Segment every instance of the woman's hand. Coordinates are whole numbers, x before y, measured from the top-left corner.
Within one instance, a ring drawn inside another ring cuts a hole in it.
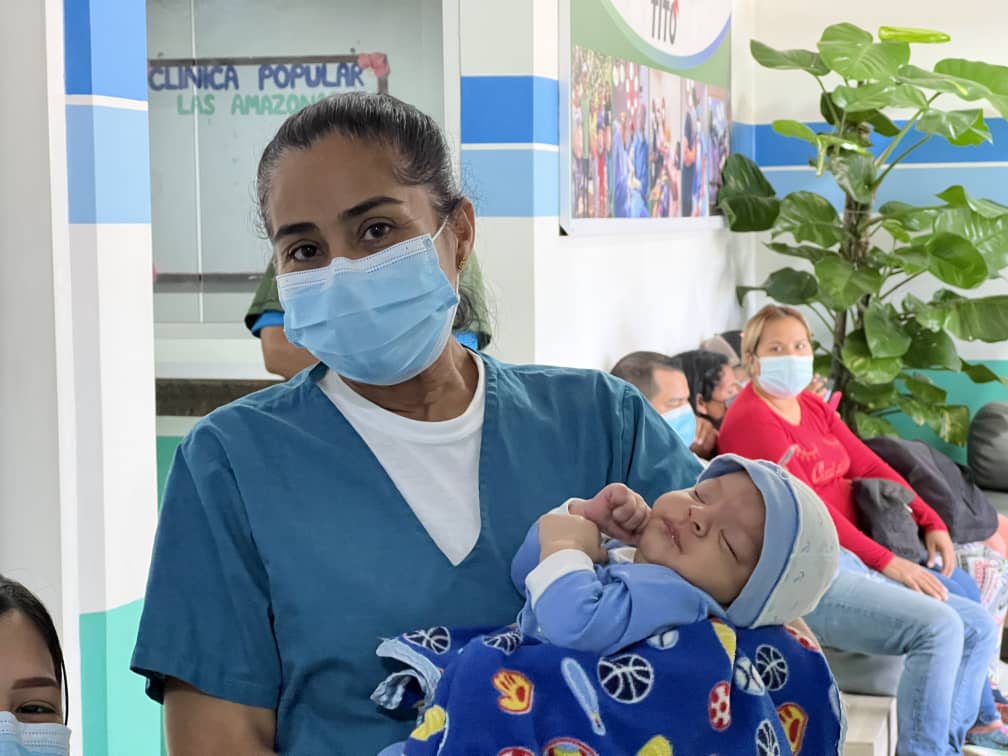
[[[598,527],[592,522],[585,518],[575,514],[548,513],[539,519],[540,562],[556,552],[566,549],[574,549],[584,552],[596,563],[607,563],[609,553],[601,546],[601,534]]]
[[[929,595],[942,601],[948,600],[948,591],[938,578],[929,570],[908,560],[895,555],[893,559],[881,572],[886,576],[905,585],[911,589]]]
[[[640,534],[650,518],[651,511],[641,496],[619,482],[608,485],[590,499],[571,503],[569,510],[572,514],[579,515],[589,520],[597,526],[598,530],[629,545],[636,545]]]
[[[941,573],[947,577],[951,575],[956,565],[956,561],[953,543],[947,531],[934,529],[926,532],[924,538],[928,553],[927,567],[935,567],[935,553],[940,554],[942,563]]]
[[[805,390],[814,394],[824,401],[826,401],[830,392],[826,381],[822,376],[815,374],[811,382]]]
[[[718,432],[710,421],[705,418],[697,417],[696,422],[697,424],[695,438],[689,449],[697,455],[705,459],[710,459],[712,456],[717,444]]]

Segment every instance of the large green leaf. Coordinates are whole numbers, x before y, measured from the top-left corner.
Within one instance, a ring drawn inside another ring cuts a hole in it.
[[[881,228],[891,235],[894,240],[905,243],[909,243],[911,239],[910,235],[900,222],[892,220],[884,220],[881,224]]]
[[[940,60],[935,66],[935,72],[978,83],[996,95],[1008,95],[1008,66],[997,65],[979,61],[973,61],[955,58]]]
[[[946,232],[938,232],[928,239],[926,247],[930,262],[928,270],[939,280],[959,288],[970,289],[978,286],[988,278],[987,265],[984,258],[968,240],[960,236]]]
[[[986,141],[992,143],[993,139],[983,116],[983,111],[978,109],[951,111],[945,111],[930,109],[920,118],[914,127],[919,131],[926,134],[937,134],[956,146],[974,146]]]
[[[994,295],[985,297],[969,299],[965,298],[946,298],[939,306],[948,312],[946,326],[949,332],[958,338],[969,341],[979,340],[989,343],[995,343],[1008,340],[1008,295]]]
[[[764,244],[767,248],[779,254],[808,260],[814,263],[828,256],[835,256],[835,252],[811,245],[801,245],[795,246],[777,242]]]
[[[872,356],[879,358],[898,358],[905,354],[911,343],[911,338],[906,332],[895,309],[892,305],[882,303],[876,299],[872,301],[868,308],[864,313],[864,331],[867,343]]]
[[[855,419],[858,435],[862,438],[871,438],[881,436],[892,436],[897,437],[899,435],[894,426],[883,418],[859,412],[855,414]]]
[[[867,110],[878,110],[886,107],[921,109],[927,108],[927,98],[921,90],[909,84],[897,84],[890,82],[879,82],[852,87],[843,85],[836,88],[832,94],[833,102],[843,109],[860,111]]]
[[[768,276],[762,287],[771,298],[781,303],[793,305],[806,304],[814,300],[818,292],[818,285],[815,277],[805,271],[799,271],[789,268],[784,268],[774,272]]]
[[[767,68],[783,70],[802,70],[817,76],[825,76],[831,71],[825,64],[819,54],[813,51],[797,49],[789,50],[777,50],[757,40],[750,40],[750,50],[753,57],[759,64]]]
[[[812,144],[816,144],[816,132],[802,122],[793,120],[781,119],[773,122],[772,127],[775,132],[784,136],[797,138]]]
[[[985,259],[990,277],[996,277],[1008,264],[1008,216],[989,218],[977,213],[966,207],[954,207],[941,210],[937,215],[934,224],[934,231],[951,233],[968,239]]]
[[[947,33],[935,30],[909,27],[903,27],[881,26],[878,31],[879,39],[885,41],[895,40],[910,43],[932,44],[949,42],[951,38]]]
[[[823,91],[820,96],[820,111],[825,121],[830,125],[836,127],[843,121],[846,128],[853,128],[862,123],[868,123],[872,125],[876,132],[883,136],[892,137],[897,135],[900,130],[889,118],[877,110],[857,111],[847,111],[832,101],[831,93]]]
[[[918,369],[939,369],[958,370],[960,366],[960,361],[952,339],[943,331],[933,331],[922,328],[913,335],[910,347],[903,357],[903,361],[907,366]]]
[[[728,220],[730,228],[734,231],[763,231],[771,228],[778,216],[780,203],[772,186],[755,163],[742,155],[732,154],[727,159],[722,174],[722,185],[718,197],[718,205]]]
[[[875,189],[875,165],[873,157],[869,154],[848,153],[831,156],[829,163],[830,170],[841,188],[858,202],[866,204],[872,202]]]
[[[896,220],[907,230],[913,232],[931,230],[935,220],[941,211],[939,207],[917,207],[898,201],[891,201],[883,204],[879,209],[880,214],[889,219]]]
[[[975,383],[1001,382],[1008,385],[1008,377],[1000,377],[985,365],[977,363],[969,363],[964,360],[961,365],[961,371],[965,374]]]
[[[844,310],[856,303],[859,299],[867,294],[878,294],[882,284],[881,274],[871,269],[856,269],[850,262],[836,254],[832,254],[815,262],[816,279],[819,283],[819,295],[831,309]]]
[[[949,187],[937,196],[953,207],[967,207],[983,217],[990,219],[1008,215],[1008,207],[987,199],[979,199],[971,197],[961,185],[954,185]]]
[[[944,404],[947,398],[947,392],[933,383],[929,377],[921,373],[914,373],[901,376],[904,383],[913,396],[921,401],[932,404]]]
[[[901,247],[894,250],[893,255],[902,271],[908,274],[916,274],[928,270],[931,263],[931,259],[925,246],[918,244],[905,247]]]
[[[853,401],[869,409],[886,409],[891,407],[895,404],[898,393],[893,383],[871,385],[863,384],[856,380],[852,380],[847,383],[845,391],[846,396]]]
[[[971,101],[985,99],[1003,116],[1008,117],[1008,96],[997,93],[984,84],[974,80],[953,74],[951,71],[959,70],[960,66],[954,65],[957,61],[942,61],[936,67],[936,71],[928,71],[912,65],[901,66],[896,77],[898,81],[931,90],[953,94],[964,100]],[[950,64],[941,69],[942,63]],[[958,61],[964,63],[968,61]]]
[[[831,69],[847,79],[856,80],[884,81],[894,76],[900,66],[906,64],[910,58],[909,44],[901,41],[888,41],[876,43],[870,33],[850,23],[842,23],[827,27],[817,45],[823,61]]]
[[[895,379],[901,371],[902,361],[898,358],[878,358],[873,356],[868,346],[864,331],[860,329],[850,332],[847,336],[841,354],[843,362],[859,382],[866,384],[882,384],[889,383]]]
[[[897,399],[897,406],[917,424],[933,426],[939,423],[940,412],[937,408],[922,401],[914,397],[905,395],[899,395]]]
[[[843,238],[843,230],[836,210],[826,198],[812,192],[801,191],[788,194],[781,202],[779,214],[773,228],[774,237],[787,233],[792,234],[797,242],[806,241],[827,248],[837,245]]]
[[[912,294],[907,294],[903,301],[902,305],[904,312],[913,315],[916,323],[931,331],[939,331],[944,329],[948,314],[940,308],[924,302]]]
[[[949,443],[962,446],[966,442],[970,418],[969,407],[962,405],[949,405],[939,408],[937,421],[929,425],[944,440]]]

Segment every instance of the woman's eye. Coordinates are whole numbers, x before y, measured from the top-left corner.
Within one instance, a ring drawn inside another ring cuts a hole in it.
[[[316,245],[310,244],[301,244],[289,250],[288,255],[289,259],[298,262],[307,262],[316,259],[320,253],[319,249]]]
[[[55,714],[56,710],[51,705],[43,703],[28,703],[22,705],[17,708],[17,713],[26,715],[37,716]]]
[[[386,237],[391,230],[391,225],[387,223],[374,223],[366,227],[362,238],[366,241],[378,241]]]

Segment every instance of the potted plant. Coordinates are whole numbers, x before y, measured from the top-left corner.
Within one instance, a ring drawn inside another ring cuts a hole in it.
[[[734,232],[771,231],[771,250],[807,261],[815,273],[785,267],[772,273],[761,286],[739,286],[739,303],[749,291],[761,290],[780,303],[808,306],[832,333],[832,347],[818,347],[816,369],[830,376],[843,397],[839,410],[847,423],[863,437],[896,432],[885,416],[900,410],[950,443],[964,444],[969,421],[968,407],[948,404],[946,392],[918,370],[931,369],[965,372],[975,383],[1001,380],[989,368],[960,359],[952,337],[989,342],[1008,340],[1008,295],[970,297],[952,289],[973,290],[1008,267],[1008,206],[972,197],[963,186],[950,186],[925,208],[894,201],[876,207],[877,192],[895,166],[933,138],[964,148],[993,140],[980,106],[985,102],[1008,118],[1008,67],[955,58],[943,59],[930,71],[910,64],[911,44],[948,42],[948,35],[930,30],[882,27],[877,37],[850,23],[839,23],[824,30],[816,50],[776,50],[753,39],[749,48],[757,62],[767,68],[801,70],[814,77],[820,88],[820,110],[828,128],[818,132],[795,120],[774,121],[775,132],[806,142],[817,175],[830,174],[845,196],[841,211],[815,192],[797,191],[780,198],[755,162],[733,154],[725,165],[718,203]],[[900,290],[919,276],[931,276],[941,283],[928,302]],[[940,109],[953,95],[978,106],[966,109]],[[895,121],[888,115],[896,108],[912,113],[904,122]]]

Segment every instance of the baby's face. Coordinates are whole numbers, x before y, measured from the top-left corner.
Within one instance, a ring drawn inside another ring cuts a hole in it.
[[[638,542],[636,561],[668,566],[690,583],[706,592],[722,605],[728,605],[737,597],[753,572],[761,555],[765,517],[765,506],[760,492],[746,473],[740,471],[702,481],[695,488],[668,492],[657,499],[652,508],[652,515]]]

